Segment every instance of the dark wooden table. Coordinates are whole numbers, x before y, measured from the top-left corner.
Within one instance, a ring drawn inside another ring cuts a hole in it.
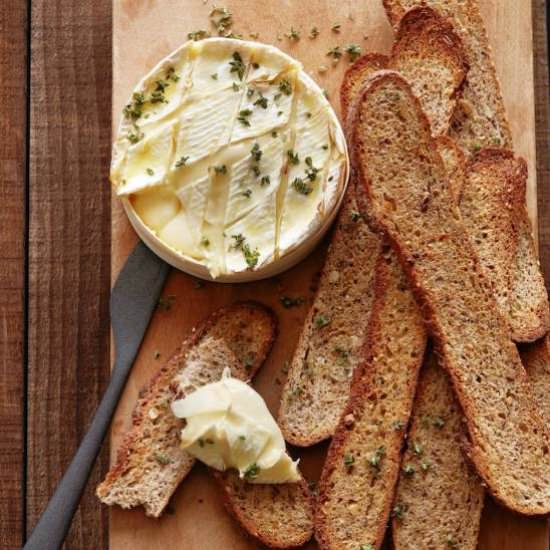
[[[107,180],[110,153],[111,39],[111,0],[5,0],[0,3],[0,353],[0,547],[17,549],[32,529],[85,430],[109,377],[109,330],[108,301],[110,282],[110,187]],[[545,0],[533,0],[534,6],[539,225],[542,266],[550,283],[550,117]],[[92,549],[107,548],[107,514],[93,495],[93,489],[107,466],[108,452],[104,448],[71,530],[65,548]]]

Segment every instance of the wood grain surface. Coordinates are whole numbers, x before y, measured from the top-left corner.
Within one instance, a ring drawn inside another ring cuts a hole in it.
[[[106,176],[110,153],[110,106],[111,72],[107,69],[111,59],[110,2],[94,0],[34,0],[31,9],[31,67],[28,269],[28,398],[26,506],[28,535],[73,455],[95,409],[108,377],[109,345],[108,291],[110,278],[110,191]],[[104,541],[106,513],[97,506],[93,491],[105,464],[106,456],[102,453],[68,537],[67,548],[94,548]]]
[[[0,222],[0,309],[2,316],[0,399],[1,436],[0,441],[0,547],[16,549],[34,524],[86,428],[108,376],[108,320],[110,217],[107,177],[110,152],[111,4],[109,0],[57,0],[0,2],[0,129],[0,195],[4,209]],[[535,55],[539,229],[542,265],[550,283],[550,126],[544,0],[532,0]],[[515,517],[489,503],[484,519],[480,548],[548,550],[548,533],[543,521]],[[213,301],[228,301],[243,293],[218,287],[195,289],[190,278],[173,277],[170,284],[179,294],[174,310],[152,327],[147,349],[152,350],[161,322],[172,321],[176,329],[165,347],[174,347],[191,324],[201,316],[205,291],[214,295]],[[192,507],[205,539],[221,525],[241,540],[241,534],[219,506],[213,486],[199,467],[176,498],[175,510]],[[169,531],[177,536],[176,548],[210,548],[200,538],[186,539],[190,520],[181,511],[154,524],[138,512],[113,518],[113,526],[119,534],[112,542],[142,537],[148,548],[160,547],[155,533]],[[88,490],[65,547],[80,550],[108,548],[106,512]],[[302,281],[290,277],[259,288],[276,302],[280,294],[298,292]],[[112,262],[116,272],[133,237],[123,220],[115,218],[115,236],[126,243]],[[291,311],[282,336],[295,343],[291,335],[299,326],[303,311]],[[138,366],[144,379],[158,367],[151,354],[143,355]],[[132,3],[137,12],[154,3],[150,0],[115,0],[115,12]],[[32,57],[31,117],[25,115],[25,93],[31,85],[27,77]],[[181,30],[180,41],[188,29],[185,12],[170,14]],[[312,257],[303,272],[315,273],[320,261]],[[514,85],[527,96],[529,87],[517,77]],[[262,372],[261,385],[271,383],[272,370]],[[28,8],[32,14],[32,33],[27,37]],[[315,457],[306,456],[308,474],[312,472]],[[494,3],[497,12],[509,4],[508,0]],[[31,151],[26,151],[25,134],[31,134]],[[202,500],[191,498],[196,488],[203,492]],[[27,207],[31,213],[27,234],[25,216]],[[98,469],[106,470],[105,454]],[[115,42],[114,58],[122,53]],[[292,21],[282,15],[285,29]],[[116,426],[124,423],[124,408]],[[150,39],[144,49],[151,52]],[[525,0],[513,3],[525,7]],[[340,2],[344,10],[351,4]],[[92,484],[98,480],[97,469]]]
[[[258,299],[274,308],[280,320],[281,331],[273,352],[254,384],[264,397],[272,412],[276,412],[280,396],[281,366],[291,357],[305,314],[313,296],[312,284],[322,263],[324,251],[323,246],[304,262],[276,279],[248,285],[227,285],[208,283],[197,289],[193,277],[172,271],[165,292],[177,296],[174,306],[170,312],[159,312],[153,320],[118,411],[112,432],[112,457],[130,423],[130,415],[138,392],[191,327],[215,308],[240,298]],[[248,37],[251,32],[260,32],[259,40],[277,45],[301,61],[309,73],[328,91],[334,106],[338,110],[338,90],[346,64],[344,60],[326,73],[318,73],[319,65],[327,65],[326,51],[336,44],[359,43],[365,51],[387,51],[393,39],[380,1],[359,2],[336,0],[318,0],[307,2],[272,1],[259,7],[254,0],[224,1],[234,15],[235,30]],[[110,513],[110,547],[114,550],[162,549],[185,540],[185,548],[190,550],[228,548],[239,550],[258,548],[257,544],[246,538],[223,511],[214,487],[205,470],[198,466],[175,494],[169,514],[159,520],[147,519],[141,510],[125,511],[115,508]],[[202,0],[120,0],[114,3],[113,64],[113,128],[118,125],[121,110],[138,78],[184,41],[189,31],[209,27],[208,16],[211,4]],[[532,5],[530,0],[481,0],[480,5],[487,25],[514,137],[517,152],[526,157],[530,168],[528,204],[532,219],[536,223],[537,211],[536,204],[535,103],[534,99]],[[518,518],[488,500],[480,538],[480,550],[547,550],[548,533],[546,520]],[[112,269],[115,276],[135,242],[135,237],[116,199],[113,203]],[[314,479],[318,476],[325,452],[324,445],[297,453],[306,475]],[[300,295],[307,298],[303,307],[290,310],[283,309],[278,301],[282,295]],[[301,32],[301,39],[294,43],[283,36],[292,26]],[[317,39],[311,41],[306,35],[314,24],[322,31]],[[342,25],[341,34],[330,32],[334,22]],[[186,13],[184,18],[173,17],[177,13]],[[158,350],[161,354],[160,360],[153,359]],[[312,541],[306,548],[317,548]],[[145,49],[138,46],[144,43],[150,46]]]
[[[24,315],[25,259],[25,218],[26,96],[27,38],[26,34],[28,13],[26,3],[20,2],[13,6],[3,1],[0,5],[0,131],[0,193],[3,209],[0,219],[0,312],[1,316],[0,341],[0,465],[0,540],[5,548],[15,548],[20,546],[23,536],[23,510],[24,502],[19,493],[24,484],[23,474],[24,452],[24,349],[25,319]]]

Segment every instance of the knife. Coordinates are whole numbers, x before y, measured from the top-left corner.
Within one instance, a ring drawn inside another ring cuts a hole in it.
[[[65,538],[107,431],[151,317],[157,305],[170,267],[140,242],[129,256],[112,290],[110,300],[110,312],[115,348],[115,360],[110,382],[96,412],[90,427],[83,439],[73,459],[24,547],[25,550],[56,550],[60,548]]]

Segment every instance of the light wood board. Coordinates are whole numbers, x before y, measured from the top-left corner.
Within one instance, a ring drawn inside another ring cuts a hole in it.
[[[253,384],[262,394],[271,410],[276,413],[282,381],[281,366],[291,357],[304,317],[313,297],[312,287],[323,260],[325,244],[298,266],[277,278],[253,284],[239,285],[206,284],[198,289],[192,277],[174,272],[170,274],[165,293],[177,296],[170,312],[158,312],[153,319],[119,408],[112,429],[112,458],[130,421],[130,414],[138,392],[194,325],[216,308],[239,299],[256,299],[273,307],[280,320],[280,333],[273,352]],[[260,32],[259,40],[274,44],[299,59],[315,80],[327,90],[334,106],[339,111],[338,90],[347,62],[343,59],[334,68],[325,54],[330,47],[354,42],[361,45],[364,52],[373,51],[387,52],[391,45],[392,34],[379,0],[231,0],[222,4],[234,13],[235,29],[246,37],[252,32]],[[110,516],[110,547],[114,550],[150,550],[180,547],[187,550],[250,549],[261,547],[245,537],[221,507],[215,487],[203,467],[197,466],[180,487],[173,500],[172,511],[159,520],[147,519],[141,510],[129,511],[113,509]],[[113,126],[117,127],[121,110],[133,87],[142,75],[185,40],[188,32],[199,29],[209,29],[208,14],[213,2],[201,0],[115,0],[113,19]],[[517,152],[528,160],[530,172],[528,190],[530,215],[536,220],[535,140],[531,8],[531,0],[481,0],[481,7],[488,29],[511,123]],[[545,520],[516,517],[489,501],[484,514],[480,544],[480,550],[548,550],[548,532]],[[137,239],[118,202],[113,199],[112,272],[115,277]],[[326,445],[299,452],[305,476],[318,477]],[[302,296],[307,299],[303,307],[286,310],[279,305],[281,295]],[[292,26],[301,31],[301,40],[292,43],[284,35]],[[314,24],[322,31],[314,41],[306,37]],[[330,30],[334,22],[342,25],[338,35]],[[318,70],[321,65],[330,66],[328,72],[321,74]],[[159,360],[154,359],[156,350],[162,354]],[[313,541],[306,548],[317,548]]]

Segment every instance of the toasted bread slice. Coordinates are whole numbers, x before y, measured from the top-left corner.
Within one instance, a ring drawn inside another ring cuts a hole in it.
[[[394,546],[396,550],[406,550],[413,548],[420,550],[455,548],[463,550],[476,550],[481,514],[484,498],[484,488],[462,452],[461,443],[465,436],[465,430],[462,413],[447,375],[438,365],[434,355],[429,353],[421,372],[408,437],[395,499],[392,528]]]
[[[493,495],[511,509],[524,514],[543,514],[550,511],[550,439],[541,418],[535,409],[526,374],[515,346],[511,341],[507,324],[499,312],[490,284],[484,276],[458,211],[453,202],[443,164],[431,136],[430,125],[408,83],[398,74],[387,73],[371,79],[358,105],[353,127],[353,147],[359,181],[364,185],[368,199],[370,221],[386,232],[395,247],[424,312],[424,316],[465,414],[471,444],[468,454]]]
[[[514,258],[513,275],[511,284],[509,313],[513,339],[517,342],[532,342],[544,336],[550,329],[550,311],[547,292],[539,261],[531,224],[527,210],[524,195],[522,199],[516,203],[515,208],[519,219],[518,242],[517,253]]]
[[[458,205],[460,201],[460,198],[465,181],[465,168],[466,162],[464,153],[461,148],[457,146],[453,140],[446,136],[440,136],[435,140],[437,149],[443,161],[449,180],[449,189],[454,203]]]
[[[345,409],[330,447],[321,478],[315,524],[317,539],[323,549],[350,549],[368,545],[378,548],[383,539],[392,503],[395,484],[398,476],[402,444],[413,402],[417,379],[426,343],[426,332],[417,306],[395,254],[388,247],[378,259],[375,281],[375,300],[368,330],[368,336],[365,348],[366,360],[356,371],[351,397]]]
[[[321,275],[315,300],[304,324],[300,338],[289,368],[288,376],[283,389],[278,420],[286,441],[297,446],[311,446],[333,435],[339,418],[348,398],[353,372],[361,359],[361,352],[373,299],[372,283],[375,264],[380,250],[380,239],[370,228],[359,212],[353,174],[343,206],[339,216]],[[353,100],[353,94],[358,92],[363,81],[385,64],[387,58],[377,55],[367,55],[358,60],[346,73],[341,91],[342,114],[346,116]]]
[[[512,149],[512,137],[503,102],[500,87],[486,30],[476,0],[383,0],[386,12],[393,26],[397,29],[401,20],[409,9],[420,6],[427,6],[436,10],[450,21],[456,33],[461,39],[469,67],[468,76],[453,119],[450,136],[465,150],[470,152],[497,145]]]
[[[528,375],[534,398],[536,407],[540,412],[547,427],[550,431],[550,344],[549,337],[547,336],[537,342],[523,346],[520,350],[520,354]]]
[[[265,359],[275,338],[275,320],[270,312],[258,304],[242,303],[216,311],[186,340],[172,358],[163,366],[140,397],[133,414],[132,425],[117,455],[116,461],[104,480],[97,488],[97,496],[106,504],[129,508],[142,505],[147,515],[154,517],[160,516],[176,488],[189,472],[194,464],[194,458],[180,448],[179,436],[184,421],[173,416],[169,406],[176,396],[172,382],[175,377],[180,377],[181,394],[190,392],[202,385],[220,378],[224,367],[229,366],[234,377],[245,380],[254,375]]]
[[[219,484],[221,488],[226,507],[230,513],[248,533],[268,547],[281,549],[294,548],[304,545],[313,535],[313,523],[314,503],[312,495],[305,480],[297,483],[275,484],[251,484],[240,479],[237,473],[233,471],[222,472],[211,470]]]
[[[449,22],[435,11],[427,7],[420,7],[409,10],[400,21],[388,68],[399,71],[410,84],[414,92],[419,99],[432,126],[432,132],[434,136],[447,134],[452,116],[455,109],[457,96],[466,76],[468,69],[462,43]]]
[[[349,116],[353,101],[357,98],[361,88],[372,74],[378,71],[386,68],[389,60],[387,56],[375,53],[370,53],[362,56],[349,67],[344,76],[340,89],[341,118],[345,123]]]
[[[512,278],[513,262],[517,252],[518,241],[517,202],[514,198],[525,183],[527,167],[523,159],[516,159],[512,152],[501,149],[485,149],[471,157],[467,163],[466,178],[460,201],[460,211],[476,252],[487,277],[492,284],[497,303],[503,316],[509,323],[509,297]]]

